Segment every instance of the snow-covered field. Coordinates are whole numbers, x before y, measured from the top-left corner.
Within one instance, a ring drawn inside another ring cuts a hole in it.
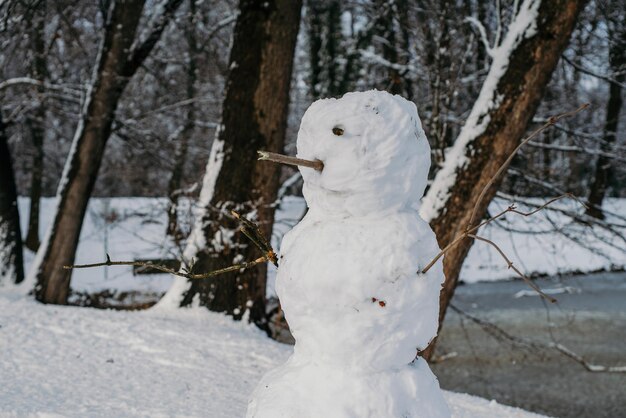
[[[7,417],[169,417],[173,416],[219,418],[242,417],[245,413],[248,397],[263,374],[286,360],[293,348],[272,341],[252,325],[234,322],[227,317],[200,309],[154,310],[135,312],[44,305],[4,291],[0,296],[0,417]],[[446,392],[445,396],[453,411],[453,418],[531,418],[540,416],[469,395]]]
[[[626,247],[623,240],[626,233],[626,199],[608,199],[605,208],[618,216],[610,216],[608,220],[623,225],[621,240],[598,227],[588,229],[553,211],[544,211],[527,218],[509,213],[505,222],[493,223],[482,229],[480,235],[495,241],[518,267],[528,275],[552,275],[573,272],[590,272],[601,270],[624,269],[626,265]],[[164,237],[166,200],[154,198],[93,198],[90,202],[82,232],[76,264],[104,261],[106,252],[115,260],[142,258],[179,258],[181,251]],[[71,287],[78,291],[94,292],[106,289],[123,291],[136,290],[143,292],[165,292],[173,279],[167,275],[133,275],[131,267],[105,267],[96,269],[74,270]],[[472,248],[461,273],[461,279],[468,283],[516,278],[493,247],[483,243],[476,243]],[[284,198],[277,213],[272,244],[277,248],[281,238],[304,214],[305,204],[302,198],[288,196]],[[54,199],[43,199],[41,214],[41,234],[45,234],[45,228],[51,220]],[[490,213],[494,214],[508,206],[510,202],[497,198],[490,206]],[[20,199],[21,221],[25,232],[28,210],[28,199]],[[580,211],[574,202],[555,202],[553,207]],[[269,293],[273,294],[274,267],[270,265]],[[25,259],[26,268],[34,256],[26,250]]]
[[[161,309],[133,312],[40,305],[8,288],[0,290],[0,416],[151,416],[240,417],[244,415],[250,393],[263,374],[286,360],[293,348],[272,341],[254,327],[202,309],[169,310]],[[623,268],[626,263],[622,250],[604,243],[597,230],[581,231],[556,213],[534,216],[531,222],[516,218],[510,226],[521,230],[513,233],[494,223],[481,234],[495,241],[528,272],[549,274],[574,270],[589,271],[604,268]],[[163,238],[165,201],[161,199],[134,198],[92,199],[81,238],[77,263],[100,262],[108,252],[113,259],[178,257],[178,250]],[[92,292],[104,289],[162,292],[168,288],[171,278],[166,275],[133,275],[129,267],[75,270],[72,285],[75,290]],[[536,415],[468,395],[445,392],[456,418],[532,417]],[[464,281],[491,280],[511,277],[505,266],[491,249],[483,245],[474,245],[463,272]],[[304,208],[302,199],[289,197],[283,200],[278,214],[274,237],[274,243],[301,218]],[[42,211],[42,233],[52,214],[53,199],[44,199]],[[626,200],[610,200],[611,211],[626,215]],[[565,235],[574,233],[595,248],[598,254],[579,245]],[[20,200],[23,223],[26,218],[28,201]],[[493,214],[508,202],[496,201],[490,209]],[[544,232],[556,226],[562,233]],[[27,265],[32,259],[32,254],[27,254]]]

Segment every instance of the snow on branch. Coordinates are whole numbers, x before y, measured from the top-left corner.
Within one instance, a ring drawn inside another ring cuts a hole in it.
[[[485,49],[488,55],[493,58],[494,56],[494,48],[490,44],[486,32],[484,25],[476,18],[470,16],[465,18],[465,21],[476,27],[480,35],[480,38]]]
[[[67,86],[53,84],[32,78],[28,77],[14,77],[0,82],[0,91],[4,90],[10,87],[21,85],[29,85],[38,87],[42,87],[48,90],[59,91],[80,98],[82,95],[82,91],[67,87]]]
[[[538,11],[540,0],[525,0],[520,7],[520,11],[511,23],[503,40],[493,51],[493,60],[489,72],[471,112],[458,137],[446,158],[446,162],[437,174],[429,191],[423,200],[420,215],[428,222],[436,218],[446,206],[452,187],[456,182],[457,173],[469,163],[466,153],[472,143],[483,134],[490,121],[490,112],[499,105],[498,85],[508,68],[511,54],[523,40],[532,36],[536,33]]]

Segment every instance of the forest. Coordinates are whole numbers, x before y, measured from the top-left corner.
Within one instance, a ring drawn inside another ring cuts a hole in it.
[[[85,321],[115,334],[106,317],[85,308],[122,311],[124,327],[119,341],[131,340],[136,326],[160,349],[172,344],[172,357],[185,358],[185,346],[165,339],[132,315],[172,315],[196,346],[201,347],[200,329],[228,340],[235,334],[242,342],[237,349],[225,347],[205,355],[218,357],[230,350],[259,350],[262,367],[250,360],[245,369],[276,367],[293,342],[292,323],[276,284],[281,278],[281,240],[295,225],[315,215],[306,169],[261,160],[258,151],[301,157],[305,133],[328,122],[335,136],[344,136],[343,109],[323,113],[305,130],[306,113],[319,98],[330,108],[354,92],[380,91],[398,95],[415,105],[431,153],[425,193],[413,196],[441,251],[419,263],[417,274],[442,276],[435,335],[417,348],[417,358],[427,360],[438,377],[453,417],[491,416],[482,411],[471,416],[456,392],[468,393],[550,416],[611,417],[626,413],[615,392],[624,387],[626,322],[626,111],[622,103],[626,81],[626,0],[238,0],[0,0],[0,306],[0,339],[30,340],[33,358],[48,340],[29,319],[47,322],[47,309],[64,304],[75,308],[58,321]],[[233,380],[211,389],[220,400],[208,415],[202,402],[192,401],[182,410],[168,400],[166,406],[149,406],[150,391],[171,391],[170,387],[137,390],[138,410],[128,401],[108,412],[124,391],[90,403],[75,403],[70,395],[47,411],[45,394],[27,407],[28,394],[0,390],[0,415],[19,416],[49,412],[63,415],[134,416],[138,415],[241,416],[259,376],[221,368]],[[547,370],[570,370],[539,395],[531,389]],[[225,395],[241,379],[251,380],[234,413]],[[521,389],[506,389],[527,357],[534,358]],[[494,342],[471,352],[458,349],[486,336]],[[485,363],[497,374],[497,360],[507,364],[507,374],[482,376]],[[369,261],[355,250],[341,257],[348,265]],[[3,373],[10,368],[14,343],[0,357]],[[0,380],[34,384],[25,371]],[[312,271],[325,262],[309,242]],[[9,334],[4,324],[13,318],[24,334]],[[339,145],[322,164],[325,170],[344,150]],[[90,340],[90,333],[79,325],[73,339]],[[379,263],[396,259],[381,245]],[[464,361],[466,380],[450,373]],[[306,315],[335,320],[313,307]],[[584,391],[590,385],[608,389],[600,395]],[[41,365],[37,371],[44,377],[59,373]],[[137,369],[137,386],[151,372]],[[501,411],[499,416],[539,416],[516,412]],[[372,301],[384,308],[389,303],[372,294]],[[168,384],[184,384],[185,373]],[[68,394],[83,391],[72,382]],[[193,381],[198,390],[209,381]],[[563,327],[560,338],[550,327]],[[574,384],[569,398],[561,393]],[[344,171],[352,168],[346,155]],[[190,316],[199,309],[206,317]]]

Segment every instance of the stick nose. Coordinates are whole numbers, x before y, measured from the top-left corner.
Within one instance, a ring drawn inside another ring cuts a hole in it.
[[[324,163],[320,160],[308,160],[294,157],[286,156],[281,154],[264,151],[257,151],[258,155],[259,155],[258,160],[264,161],[268,161],[290,165],[302,166],[312,168],[320,172],[324,169]]]

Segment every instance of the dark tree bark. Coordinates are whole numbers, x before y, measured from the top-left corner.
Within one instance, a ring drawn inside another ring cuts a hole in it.
[[[445,150],[449,145],[450,130],[446,118],[446,112],[450,109],[455,91],[451,88],[456,71],[453,67],[451,30],[450,23],[457,9],[451,0],[433,1],[418,0],[417,15],[420,21],[419,28],[424,38],[431,41],[423,45],[425,66],[428,71],[428,77],[431,101],[429,104],[430,114],[428,119],[425,123],[427,132],[434,149],[434,162],[436,166],[441,165],[445,159]],[[465,6],[469,8],[469,1]]]
[[[301,1],[289,0],[277,0],[265,2],[242,0],[236,25],[230,58],[230,69],[223,106],[221,128],[216,135],[200,199],[205,211],[197,220],[185,253],[186,260],[195,259],[194,271],[210,271],[230,265],[242,259],[251,260],[260,256],[259,252],[237,229],[237,225],[225,215],[231,209],[252,214],[266,236],[271,236],[280,169],[277,164],[257,161],[257,150],[283,151],[294,50],[300,21]],[[266,329],[265,297],[266,287],[266,264],[245,271],[223,275],[213,279],[187,282],[186,289],[172,288],[167,297],[171,297],[182,306],[190,305],[194,300],[214,311],[224,312],[240,320],[246,311],[250,311],[250,320]]]
[[[444,167],[437,175],[423,205],[434,208],[428,219],[442,248],[463,232],[470,222],[472,211],[482,190],[520,142],[540,102],[546,86],[563,50],[566,46],[578,16],[587,1],[581,0],[553,0],[540,2],[536,23],[536,31],[532,36],[521,39],[515,48],[510,51],[508,64],[504,73],[498,77],[497,85],[492,92],[484,84],[482,94],[488,91],[490,102],[498,98],[497,104],[488,109],[473,109],[479,117],[472,122],[481,127],[475,135],[462,131],[460,136],[467,135],[464,141],[454,145],[463,147],[465,164],[461,161],[446,160],[449,170]],[[467,238],[447,252],[443,262],[446,279],[441,292],[439,325],[441,329],[448,305],[454,294],[462,264],[474,240]],[[477,210],[479,217],[474,223],[478,222],[485,213],[500,184],[500,178],[489,189]],[[435,340],[423,354],[427,359],[432,355],[435,344]],[[455,183],[447,185],[446,176],[452,172],[455,176]],[[478,99],[476,106],[486,106]]]
[[[38,300],[45,303],[66,304],[70,287],[71,271],[62,267],[73,263],[87,204],[93,189],[106,144],[111,132],[112,123],[119,100],[128,82],[155,45],[165,27],[182,0],[169,0],[164,4],[163,13],[141,42],[134,43],[135,35],[145,0],[113,0],[108,10],[104,37],[99,51],[98,60],[89,92],[65,167],[57,195],[58,207],[49,232],[40,249],[40,262],[33,267],[36,280],[35,294]]]
[[[327,71],[326,76],[328,84],[328,89],[327,94],[332,97],[338,96],[344,93],[340,88],[338,69],[339,50],[341,38],[341,14],[342,12],[340,3],[336,0],[330,0],[326,11],[327,25],[327,33],[325,47],[328,60],[327,65]]]
[[[166,233],[172,237],[176,243],[180,243],[184,236],[178,225],[178,202],[181,194],[180,190],[183,176],[189,141],[190,137],[193,133],[195,125],[195,107],[194,103],[190,103],[187,108],[186,119],[182,130],[178,136],[177,141],[174,159],[174,165],[168,186],[168,195],[170,201],[168,207],[168,224]],[[189,9],[187,26],[185,30],[185,37],[188,47],[187,77],[186,84],[186,99],[192,99],[196,96],[197,62],[197,56],[199,52],[196,38],[195,27],[197,20],[195,4],[196,0],[189,0]]]
[[[376,20],[375,29],[380,38],[386,40],[382,44],[382,55],[385,60],[393,64],[398,64],[399,60],[398,48],[396,44],[396,33],[394,20],[396,19],[396,15],[394,5],[384,0],[376,0],[375,5],[379,13],[378,19]],[[387,76],[385,82],[384,89],[393,94],[402,94],[404,90],[403,80],[398,69],[391,67],[386,68]]]
[[[321,53],[323,42],[322,43],[323,25],[321,17],[324,12],[324,8],[318,0],[309,0],[307,3],[307,14],[306,12],[308,27],[307,33],[308,35],[309,59],[310,70],[309,71],[310,83],[309,91],[312,98],[315,99],[319,98],[321,94],[320,89],[321,85],[322,61]]]
[[[0,112],[0,280],[8,280],[13,283],[20,283],[24,278],[22,248],[22,242],[20,228],[19,213],[17,203],[17,193],[10,150],[8,144],[8,137],[6,132],[6,128]]]
[[[608,26],[612,29],[609,33],[611,44],[609,52],[609,67],[614,75],[614,81],[610,83],[603,137],[602,150],[606,153],[612,153],[612,146],[615,142],[618,130],[619,118],[622,107],[622,86],[626,79],[626,24],[624,20],[626,16],[622,13],[616,13],[618,21],[613,23],[619,28],[612,28],[610,22]],[[596,161],[594,181],[590,186],[587,214],[599,219],[604,219],[604,214],[602,210],[602,203],[608,189],[612,172],[611,159],[601,154]]]
[[[24,243],[26,247],[32,251],[37,251],[40,245],[39,234],[40,198],[41,200],[44,157],[44,143],[45,133],[44,126],[46,114],[45,99],[45,89],[43,85],[37,87],[39,102],[32,115],[28,120],[29,128],[34,148],[31,171],[30,206],[27,235]],[[29,20],[31,24],[30,36],[33,56],[31,66],[32,77],[43,82],[47,80],[47,65],[44,36],[46,2],[43,0],[38,3],[37,7],[29,10]]]

